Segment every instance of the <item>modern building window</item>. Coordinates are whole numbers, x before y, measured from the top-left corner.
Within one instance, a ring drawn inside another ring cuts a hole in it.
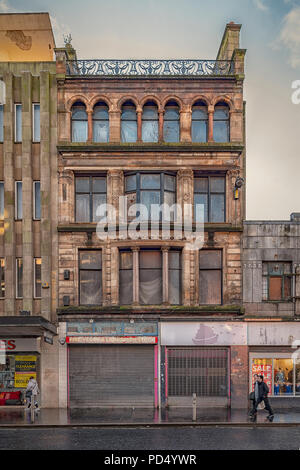
[[[4,105],[0,105],[0,142],[3,142],[4,138]]]
[[[0,182],[0,220],[4,220],[4,182]]]
[[[135,252],[128,250],[120,250],[119,275],[119,300],[121,305],[127,305],[131,304],[135,301],[140,304],[145,305],[160,305],[164,301],[172,305],[179,305],[181,302],[181,250],[169,249],[166,253],[168,261],[168,267],[164,266],[162,249],[141,249]],[[134,285],[138,286],[136,294],[136,298],[134,298]],[[168,293],[167,298],[163,299],[163,292]],[[163,269],[168,269],[165,277],[163,274]],[[137,263],[134,264],[134,256],[137,256]]]
[[[126,101],[122,106],[121,121],[121,142],[128,143],[137,141],[137,121],[136,108],[134,104],[130,101]]]
[[[16,181],[15,184],[15,217],[17,220],[21,220],[23,218],[22,211],[22,182],[20,181]]]
[[[101,218],[96,215],[97,209],[100,205],[106,203],[106,176],[78,176],[75,178],[76,204],[76,222],[97,222]]]
[[[174,211],[169,212],[165,210],[162,216],[158,209],[161,204],[165,204],[170,208],[176,201],[176,175],[173,173],[154,173],[138,172],[136,173],[129,173],[125,175],[125,193],[128,198],[128,204],[129,208],[133,204],[143,204],[145,207],[145,212],[140,213],[140,218],[146,220],[152,218],[152,220],[174,220]],[[155,207],[150,206],[155,205]]]
[[[221,250],[209,250],[201,249],[199,252],[199,304],[208,305],[212,304],[215,305],[222,305],[222,254]]]
[[[192,110],[192,142],[200,143],[203,142],[207,142],[208,134],[208,116],[207,107],[205,103],[200,100],[193,105]]]
[[[22,104],[15,104],[15,142],[21,142],[22,140]]]
[[[22,258],[17,258],[16,261],[16,297],[18,298],[22,298],[23,296],[23,262]]]
[[[36,220],[40,220],[41,218],[41,204],[40,185],[40,181],[34,181],[33,185],[34,205],[33,210],[34,208],[34,219]]]
[[[225,207],[225,176],[204,176],[196,175],[194,179],[194,217],[197,221],[197,205],[204,205],[204,222],[225,222],[226,214]]]
[[[179,142],[180,138],[180,119],[179,108],[178,104],[174,101],[169,101],[165,107],[164,119],[163,134],[165,142]]]
[[[85,250],[81,250],[79,253],[79,300],[81,305],[100,305],[102,302],[102,254],[100,250],[93,250],[89,251]]]
[[[158,109],[156,103],[150,101],[145,104],[143,108],[142,121],[142,142],[158,142],[158,137],[159,133],[158,128]]]
[[[80,102],[77,102],[73,104],[71,112],[72,112],[72,142],[86,142],[88,137],[88,119],[86,109],[84,104]]]
[[[227,104],[223,102],[220,102],[215,105],[214,116],[213,133],[213,137],[215,142],[229,142],[230,138],[229,112],[229,108]]]
[[[263,262],[263,300],[268,301],[292,301],[292,262]]]
[[[33,142],[40,142],[40,105],[39,103],[35,103],[32,105],[33,113]]]
[[[93,112],[93,142],[109,142],[109,112],[107,104],[103,102],[98,102],[95,106]]]
[[[0,258],[0,280],[1,284],[0,289],[0,298],[4,298],[5,296],[5,258]]]
[[[41,258],[35,258],[34,261],[34,298],[41,298],[41,265],[42,261]]]

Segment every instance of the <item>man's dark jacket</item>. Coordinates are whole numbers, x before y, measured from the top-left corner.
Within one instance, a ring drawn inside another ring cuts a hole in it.
[[[268,392],[269,394],[269,389],[266,383],[262,381],[263,382],[258,383],[258,397],[259,395],[258,401],[260,401],[267,397]]]

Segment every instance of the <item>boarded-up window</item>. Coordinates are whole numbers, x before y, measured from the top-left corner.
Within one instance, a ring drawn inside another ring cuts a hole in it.
[[[92,251],[88,251],[84,250],[79,253],[79,269],[80,299],[80,305],[98,305],[102,303],[102,256],[101,251],[94,250]]]
[[[221,250],[200,250],[199,255],[199,304],[216,304],[220,305],[222,302],[222,254]]]
[[[292,267],[291,263],[273,262],[264,262],[263,265],[263,300],[276,301],[291,300],[291,288],[292,284],[291,279]]]

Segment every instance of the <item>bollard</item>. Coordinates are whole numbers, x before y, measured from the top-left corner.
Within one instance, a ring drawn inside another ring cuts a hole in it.
[[[31,406],[30,410],[31,414],[31,423],[34,423],[35,415],[35,411],[34,396],[32,392],[31,399]]]
[[[192,420],[195,421],[196,421],[197,406],[196,393],[193,393],[192,398],[193,396],[192,401],[193,412],[193,416]]]

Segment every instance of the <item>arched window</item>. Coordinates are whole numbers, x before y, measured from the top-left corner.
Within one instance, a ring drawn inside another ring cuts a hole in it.
[[[78,101],[74,103],[71,110],[72,114],[72,142],[86,142],[88,135],[88,119],[86,109],[83,103]]]
[[[229,122],[229,108],[227,104],[223,102],[220,102],[215,105],[214,116],[213,136],[215,142],[229,142],[230,136],[229,129],[230,131]]]
[[[142,142],[158,142],[158,111],[157,106],[155,102],[150,101],[145,104],[143,108],[142,121]]]
[[[207,108],[206,104],[202,101],[197,101],[192,108],[192,142],[207,142],[208,126],[208,115]]]
[[[121,122],[121,142],[137,142],[137,122],[136,109],[134,104],[130,101],[126,101],[122,107]]]
[[[170,101],[165,105],[164,122],[163,133],[165,142],[179,142],[180,134],[179,110],[178,104],[174,101]]]
[[[102,102],[98,102],[95,106],[93,112],[93,142],[109,142],[109,116],[108,107],[106,103]]]

